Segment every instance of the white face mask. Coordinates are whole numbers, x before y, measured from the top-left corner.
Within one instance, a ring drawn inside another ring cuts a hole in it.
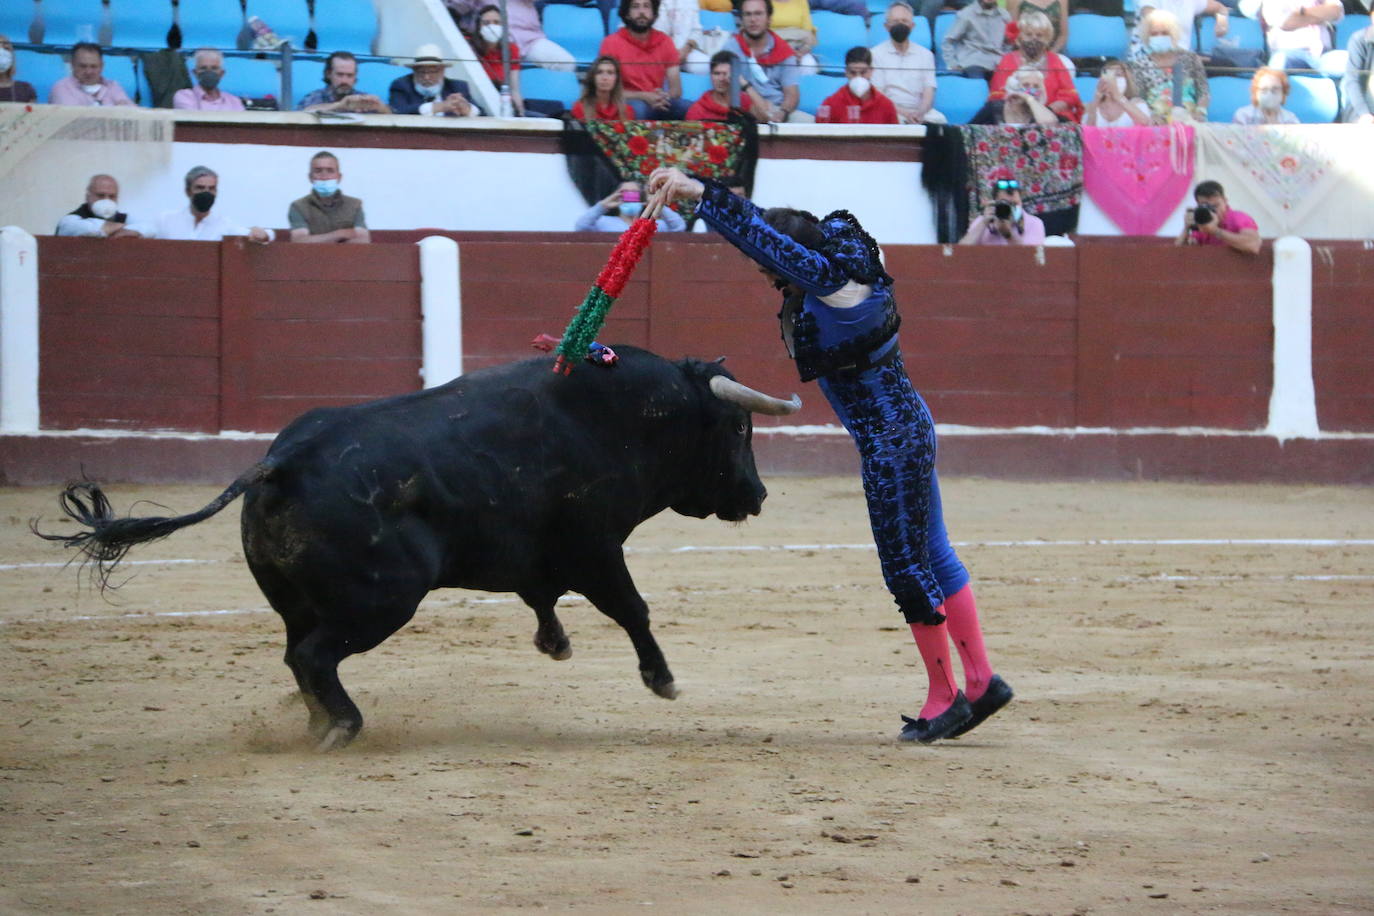
[[[502,26],[498,23],[488,23],[481,26],[480,31],[481,38],[489,44],[496,44],[500,42],[503,32]]]
[[[848,86],[852,94],[857,97],[863,97],[868,93],[871,88],[871,83],[867,78],[860,76],[855,76],[848,81]]]
[[[1257,96],[1258,104],[1261,109],[1270,110],[1275,110],[1281,107],[1282,99],[1280,90],[1276,89],[1266,89],[1258,91]]]
[[[1120,93],[1125,94],[1127,90],[1128,83],[1126,78],[1123,76],[1117,76],[1115,79],[1116,84]]]
[[[97,217],[107,220],[116,215],[117,211],[117,205],[115,201],[108,199],[100,199],[90,204],[90,209]]]
[[[1147,45],[1149,51],[1153,53],[1164,53],[1173,49],[1174,45],[1173,38],[1168,35],[1153,35],[1148,38]]]
[[[418,92],[423,96],[427,98],[437,98],[442,89],[442,82],[431,85],[423,85],[416,80],[415,85]]]
[[[81,84],[81,88],[90,95],[96,95],[102,88],[102,83],[96,83],[94,84]]]
[[[8,71],[14,62],[14,57],[12,52],[8,49],[0,48],[0,73]]]

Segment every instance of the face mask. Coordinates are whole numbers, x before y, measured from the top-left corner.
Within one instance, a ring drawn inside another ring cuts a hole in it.
[[[191,196],[191,202],[192,206],[197,212],[204,213],[208,213],[214,204],[216,197],[216,193],[211,191],[202,191],[196,193]]]
[[[97,217],[107,220],[116,215],[117,211],[117,205],[115,201],[108,199],[100,199],[90,204],[90,209]]]
[[[324,179],[312,181],[312,187],[317,194],[326,197],[332,196],[339,191],[339,183],[338,179]]]
[[[1165,53],[1173,49],[1174,45],[1172,37],[1167,35],[1153,35],[1148,38],[1147,46],[1150,52],[1155,53]]]
[[[214,91],[220,83],[222,75],[214,71],[197,71],[195,75],[198,83],[205,91]]]
[[[430,99],[437,98],[441,91],[442,87],[442,83],[436,83],[432,85],[422,85],[416,81],[415,85],[418,92],[423,96]]]
[[[102,89],[102,83],[97,83],[93,84],[81,84],[81,88],[87,93],[91,95],[97,94]]]
[[[1127,79],[1123,76],[1117,76],[1115,79],[1116,84],[1120,93],[1124,95],[1127,91],[1128,84]]]
[[[619,204],[619,213],[623,216],[630,218],[634,218],[638,216],[644,207],[642,202],[637,201],[635,202],[623,202]]]
[[[480,34],[484,41],[490,44],[496,44],[500,42],[503,32],[502,26],[498,23],[489,23],[481,26],[480,30]]]
[[[7,72],[14,63],[13,53],[7,49],[0,48],[0,72]]]
[[[857,97],[864,97],[869,91],[871,87],[871,83],[867,78],[860,76],[855,76],[848,81],[848,86],[852,94]]]
[[[1024,212],[1022,206],[1018,205],[1013,205],[1012,212],[1012,222],[1019,222],[1022,218]]]
[[[1280,108],[1282,100],[1280,90],[1268,89],[1257,93],[1259,107],[1266,110],[1275,110]]]
[[[906,42],[910,35],[911,31],[911,26],[904,24],[896,24],[889,29],[889,34],[893,42],[900,44]]]
[[[1020,43],[1020,49],[1025,57],[1031,59],[1037,59],[1043,55],[1047,48],[1047,43],[1037,39],[1023,39]]]

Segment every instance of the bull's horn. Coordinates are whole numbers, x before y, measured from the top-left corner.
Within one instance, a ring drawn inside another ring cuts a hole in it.
[[[788,401],[765,394],[726,377],[718,375],[711,378],[709,384],[711,390],[715,396],[723,400],[737,404],[752,412],[775,416],[790,415],[797,412],[802,406],[801,399],[795,393]]]

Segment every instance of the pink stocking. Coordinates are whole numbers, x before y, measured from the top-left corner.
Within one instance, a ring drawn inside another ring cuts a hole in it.
[[[993,672],[987,657],[979,621],[975,599],[970,585],[967,585],[953,596],[948,596],[942,610],[947,616],[946,626],[960,656],[965,676],[965,693],[970,702],[980,699],[985,691]]]
[[[957,693],[957,686],[951,670],[952,663],[946,622],[933,626],[913,622],[910,627],[920,654],[927,670],[929,681],[929,692],[926,702],[918,716],[923,719],[933,719],[948,709],[953,702]]]

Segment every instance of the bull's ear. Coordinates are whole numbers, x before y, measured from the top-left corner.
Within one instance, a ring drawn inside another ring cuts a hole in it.
[[[727,357],[723,355],[716,358],[713,362],[718,365],[723,365]]]

